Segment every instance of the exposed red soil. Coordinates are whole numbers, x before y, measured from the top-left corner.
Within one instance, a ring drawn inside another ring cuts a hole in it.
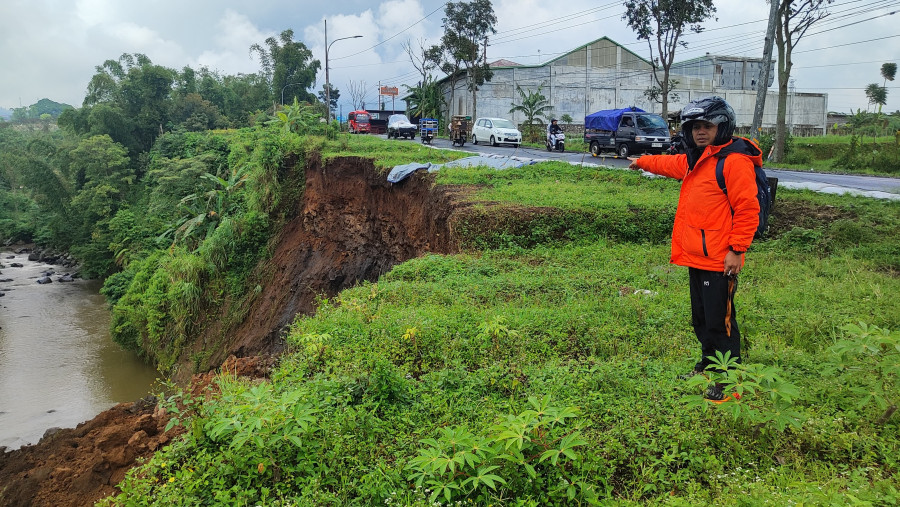
[[[122,403],[71,429],[63,429],[46,436],[37,444],[0,454],[0,506],[78,506],[91,505],[98,500],[118,491],[113,486],[123,479],[127,470],[134,466],[137,458],[149,456],[176,435],[175,431],[164,432],[168,418],[157,409],[155,399],[151,398],[131,403]]]

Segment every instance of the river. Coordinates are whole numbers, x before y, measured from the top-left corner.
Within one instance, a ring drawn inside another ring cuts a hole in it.
[[[73,427],[118,403],[134,401],[150,394],[158,374],[155,369],[112,341],[110,335],[110,314],[103,296],[99,294],[101,282],[79,279],[66,283],[56,281],[67,269],[29,260],[26,253],[18,254],[3,250],[0,254],[0,281],[0,289],[5,295],[0,298],[0,445],[11,449],[37,442],[47,429],[54,427]],[[50,284],[37,284],[36,280],[49,270],[56,271]],[[11,267],[11,263],[20,263],[24,267]]]

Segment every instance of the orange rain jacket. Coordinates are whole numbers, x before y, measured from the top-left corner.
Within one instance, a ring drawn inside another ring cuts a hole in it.
[[[739,252],[745,252],[751,244],[758,225],[760,208],[758,203],[754,164],[762,165],[761,151],[756,144],[743,138],[734,138],[726,144],[706,147],[697,161],[693,170],[688,170],[689,165],[686,154],[641,156],[637,161],[637,165],[646,171],[683,181],[673,227],[671,263],[711,271],[723,271],[724,259],[730,248]],[[715,174],[718,156],[729,154],[725,160],[723,172],[727,190],[727,196],[718,185]]]

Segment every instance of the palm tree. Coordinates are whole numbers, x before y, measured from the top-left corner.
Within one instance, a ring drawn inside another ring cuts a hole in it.
[[[440,87],[436,81],[429,76],[426,80],[413,87],[404,84],[410,96],[407,97],[408,111],[410,117],[440,119],[443,111],[446,106],[443,94]]]
[[[871,83],[866,87],[865,91],[869,104],[877,104],[879,107],[879,114],[882,107],[886,103],[887,93],[886,87],[880,86],[875,83]]]
[[[879,103],[879,113],[881,112],[881,108],[884,103],[886,103],[886,96],[887,90],[886,85],[887,81],[893,81],[895,77],[897,69],[897,63],[884,63],[881,68],[881,74],[884,79],[883,87],[885,92],[885,100],[883,103]]]
[[[526,94],[518,84],[516,88],[521,100],[519,104],[511,103],[512,107],[509,111],[509,113],[521,112],[525,117],[523,124],[530,141],[534,142],[538,139],[533,125],[543,125],[544,123],[541,117],[546,118],[552,107],[547,99],[541,92],[541,86],[538,87],[537,91],[530,91]]]

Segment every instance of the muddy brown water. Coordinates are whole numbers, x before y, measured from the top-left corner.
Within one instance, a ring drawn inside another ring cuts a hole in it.
[[[120,402],[134,401],[151,393],[158,375],[157,371],[112,341],[109,332],[110,314],[103,296],[99,294],[100,282],[77,279],[73,282],[61,283],[56,280],[66,272],[65,268],[27,260],[27,255],[0,251],[0,280],[13,279],[0,284],[0,290],[6,295],[0,298],[0,445],[12,449],[39,441],[47,429],[54,427],[73,427]],[[55,271],[50,284],[37,284],[36,280],[49,270]],[[13,263],[20,263],[24,267],[9,267]]]

